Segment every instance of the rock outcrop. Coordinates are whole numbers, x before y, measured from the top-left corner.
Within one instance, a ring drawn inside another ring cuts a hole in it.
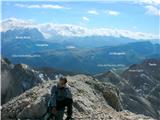
[[[144,116],[145,115],[137,115],[128,111],[122,111],[118,112],[108,105],[109,104],[116,108],[120,108],[121,104],[119,103],[120,99],[120,96],[116,90],[112,85],[106,84],[101,83],[103,82],[98,82],[98,81],[89,76],[83,75],[78,75],[74,76],[68,76],[67,78],[73,94],[74,104],[74,116],[75,120],[153,120],[152,118]],[[2,119],[5,120],[18,120],[16,119],[23,120],[42,120],[46,112],[47,108],[46,108],[49,95],[51,87],[58,81],[54,80],[56,81],[51,81],[49,80],[36,86],[20,95],[20,96],[16,97],[2,106]],[[117,99],[114,101],[112,100]]]

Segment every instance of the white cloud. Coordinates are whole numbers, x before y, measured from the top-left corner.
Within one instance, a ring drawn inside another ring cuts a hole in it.
[[[89,10],[88,12],[89,14],[98,15],[99,13],[95,10]]]
[[[145,7],[147,9],[146,13],[149,14],[153,15],[160,16],[160,11],[157,7],[149,5]]]
[[[138,0],[134,3],[137,3],[143,6],[144,6],[145,10],[146,8],[146,13],[150,15],[160,16],[160,0]]]
[[[156,6],[160,4],[160,0],[138,0],[139,3],[144,3],[145,4],[152,5]]]
[[[62,9],[66,7],[58,5],[46,4],[28,4],[30,5],[22,4],[17,4],[14,6],[25,8],[38,8],[51,9]]]
[[[83,17],[81,18],[85,21],[89,21],[89,18],[87,17]]]
[[[120,13],[118,11],[108,10],[107,9],[106,13],[112,16],[118,16]]]
[[[12,30],[16,28],[20,28],[18,29],[25,28],[36,28],[47,38],[53,37],[55,35],[56,37],[56,35],[68,37],[78,37],[95,36],[108,36],[121,37],[125,37],[139,40],[140,39],[159,39],[160,36],[148,33],[139,32],[135,32],[127,30],[119,29],[101,28],[94,28],[90,29],[88,28],[75,25],[65,24],[55,24],[51,23],[37,24],[30,21],[23,20],[14,18],[9,19],[3,20],[1,25],[2,29],[1,30],[3,31]]]

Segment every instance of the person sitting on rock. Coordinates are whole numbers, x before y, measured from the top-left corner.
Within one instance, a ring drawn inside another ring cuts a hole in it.
[[[70,120],[74,119],[72,117],[72,106],[73,102],[72,95],[69,85],[67,83],[67,79],[64,77],[60,77],[58,84],[53,86],[51,90],[51,100],[52,110],[52,114],[55,119],[56,120],[63,120],[64,113],[65,109],[66,106],[67,108],[67,116],[66,120]]]

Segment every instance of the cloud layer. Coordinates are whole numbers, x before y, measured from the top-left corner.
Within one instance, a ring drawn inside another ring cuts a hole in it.
[[[160,16],[160,11],[157,7],[149,5],[145,7],[147,9],[146,13],[152,15]]]
[[[139,3],[149,4],[154,6],[158,6],[160,4],[160,0],[138,0]]]
[[[32,21],[23,20],[14,18],[9,18],[11,19],[7,19],[3,21],[2,22],[1,31],[4,31],[22,28],[36,28],[43,33],[43,35],[47,38],[48,38],[52,37],[56,35],[61,36],[74,37],[78,37],[95,36],[108,36],[121,37],[125,37],[139,40],[140,39],[158,39],[159,36],[147,33],[139,32],[134,32],[126,30],[119,29],[101,28],[96,28],[90,29],[88,28],[75,25],[65,24],[57,24],[49,23],[39,24],[35,23]]]
[[[146,14],[158,16],[160,16],[160,0],[139,0],[135,3],[139,3],[141,5],[145,6],[146,12]]]

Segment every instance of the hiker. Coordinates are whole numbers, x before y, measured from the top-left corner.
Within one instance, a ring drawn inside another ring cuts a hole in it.
[[[67,118],[64,120],[70,120],[74,119],[72,117],[72,106],[73,102],[72,95],[69,85],[67,83],[67,78],[63,77],[60,77],[58,84],[53,86],[51,90],[51,100],[52,110],[51,108],[52,115],[54,119],[52,120],[63,120],[64,113],[65,109],[66,106],[67,109]]]

